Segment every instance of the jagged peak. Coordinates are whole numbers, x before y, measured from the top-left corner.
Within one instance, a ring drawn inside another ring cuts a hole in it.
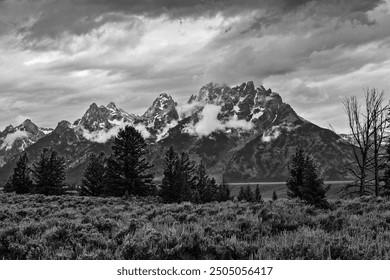
[[[152,105],[149,109],[149,110],[153,108],[164,109],[165,107],[169,107],[171,105],[175,106],[175,103],[171,95],[170,95],[166,93],[160,93],[156,99],[154,101]]]
[[[164,92],[162,93],[160,93],[158,97],[158,99],[166,99],[164,98],[168,99],[172,99],[171,95],[168,94]]]
[[[58,123],[56,129],[55,127],[55,131],[58,131],[60,129],[69,128],[71,125],[71,123],[65,120],[63,120]]]
[[[116,110],[117,108],[116,104],[114,102],[110,102],[106,107],[109,109],[113,109]]]
[[[233,88],[234,89],[241,92],[244,91],[250,91],[254,92],[255,91],[255,87],[253,81],[248,81],[246,84],[245,82]]]
[[[91,109],[92,108],[96,108],[97,110],[98,107],[96,103],[95,102],[91,104],[89,108]]]
[[[201,88],[213,88],[218,87],[218,84],[213,82],[210,82],[208,83]]]
[[[31,119],[28,118],[22,122],[22,125],[34,124]]]

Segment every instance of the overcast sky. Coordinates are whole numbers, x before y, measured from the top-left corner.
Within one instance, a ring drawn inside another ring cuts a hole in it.
[[[385,91],[386,103],[390,95],[390,1],[370,0],[329,0],[325,1],[295,0],[131,0],[0,0],[0,130],[9,124],[16,125],[28,117],[40,126],[55,127],[58,122],[64,119],[72,122],[81,116],[92,102],[105,105],[112,101],[130,113],[142,114],[160,92],[168,92],[179,103],[186,102],[191,94],[197,93],[201,86],[211,81],[232,86],[251,80],[281,94],[283,100],[291,105],[304,118],[325,127],[331,124],[339,131],[346,130],[345,118],[341,103],[343,97],[355,95],[361,96],[364,87],[374,87]]]

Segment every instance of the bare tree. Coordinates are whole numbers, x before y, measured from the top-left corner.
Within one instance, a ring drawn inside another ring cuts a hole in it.
[[[384,162],[385,158],[384,154],[385,150],[383,144],[385,136],[385,132],[388,124],[388,119],[387,115],[388,111],[388,105],[384,106],[383,107],[384,95],[383,91],[379,92],[376,89],[366,90],[369,99],[367,104],[372,108],[371,113],[371,118],[373,122],[372,139],[373,145],[372,143],[371,152],[372,154],[369,161],[370,166],[369,167],[370,172],[373,173],[374,179],[374,185],[375,195],[378,196],[380,195],[380,176],[379,172]]]
[[[362,111],[360,104],[355,96],[343,100],[344,109],[348,117],[349,124],[352,140],[350,144],[354,155],[355,161],[347,165],[347,169],[356,177],[359,189],[348,194],[357,193],[362,196],[362,195],[374,193],[379,196],[379,172],[381,163],[384,135],[385,137],[385,129],[387,125],[387,112],[388,106],[383,106],[383,92],[379,92],[375,89],[364,89],[365,101],[365,107]]]

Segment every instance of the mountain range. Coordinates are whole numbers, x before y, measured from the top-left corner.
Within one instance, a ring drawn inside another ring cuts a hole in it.
[[[177,151],[188,151],[194,161],[203,160],[210,174],[219,178],[223,175],[228,182],[271,181],[282,181],[288,176],[288,164],[291,156],[300,145],[317,160],[325,178],[329,180],[348,179],[348,174],[341,173],[346,163],[352,160],[352,154],[342,137],[327,129],[322,128],[299,116],[290,105],[284,102],[279,94],[262,86],[256,87],[252,81],[233,87],[211,83],[202,87],[197,94],[191,96],[186,104],[178,105],[168,93],[161,93],[142,116],[128,113],[111,102],[106,107],[92,103],[83,116],[72,123],[65,121],[60,121],[55,129],[40,128],[28,119],[17,127],[9,126],[0,134],[0,185],[6,181],[12,170],[19,155],[25,152],[34,161],[45,147],[52,147],[65,157],[68,169],[68,181],[80,183],[89,153],[111,152],[112,140],[121,128],[127,125],[133,125],[142,135],[148,144],[149,150],[149,159],[154,165],[154,169],[157,179],[161,177],[165,150],[172,144]]]

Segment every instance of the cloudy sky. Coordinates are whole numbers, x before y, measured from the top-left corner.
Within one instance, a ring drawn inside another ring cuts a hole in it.
[[[241,0],[39,0],[0,0],[0,130],[9,124],[16,125],[28,117],[40,126],[53,127],[62,119],[73,121],[81,116],[92,102],[105,105],[111,101],[131,113],[142,114],[160,92],[170,93],[178,103],[186,102],[190,95],[198,92],[201,86],[211,81],[232,86],[251,80],[275,91],[303,117],[324,127],[331,123],[339,132],[345,130],[345,118],[341,103],[343,97],[362,94],[362,88],[374,87],[385,91],[386,103],[390,95],[390,0]]]

